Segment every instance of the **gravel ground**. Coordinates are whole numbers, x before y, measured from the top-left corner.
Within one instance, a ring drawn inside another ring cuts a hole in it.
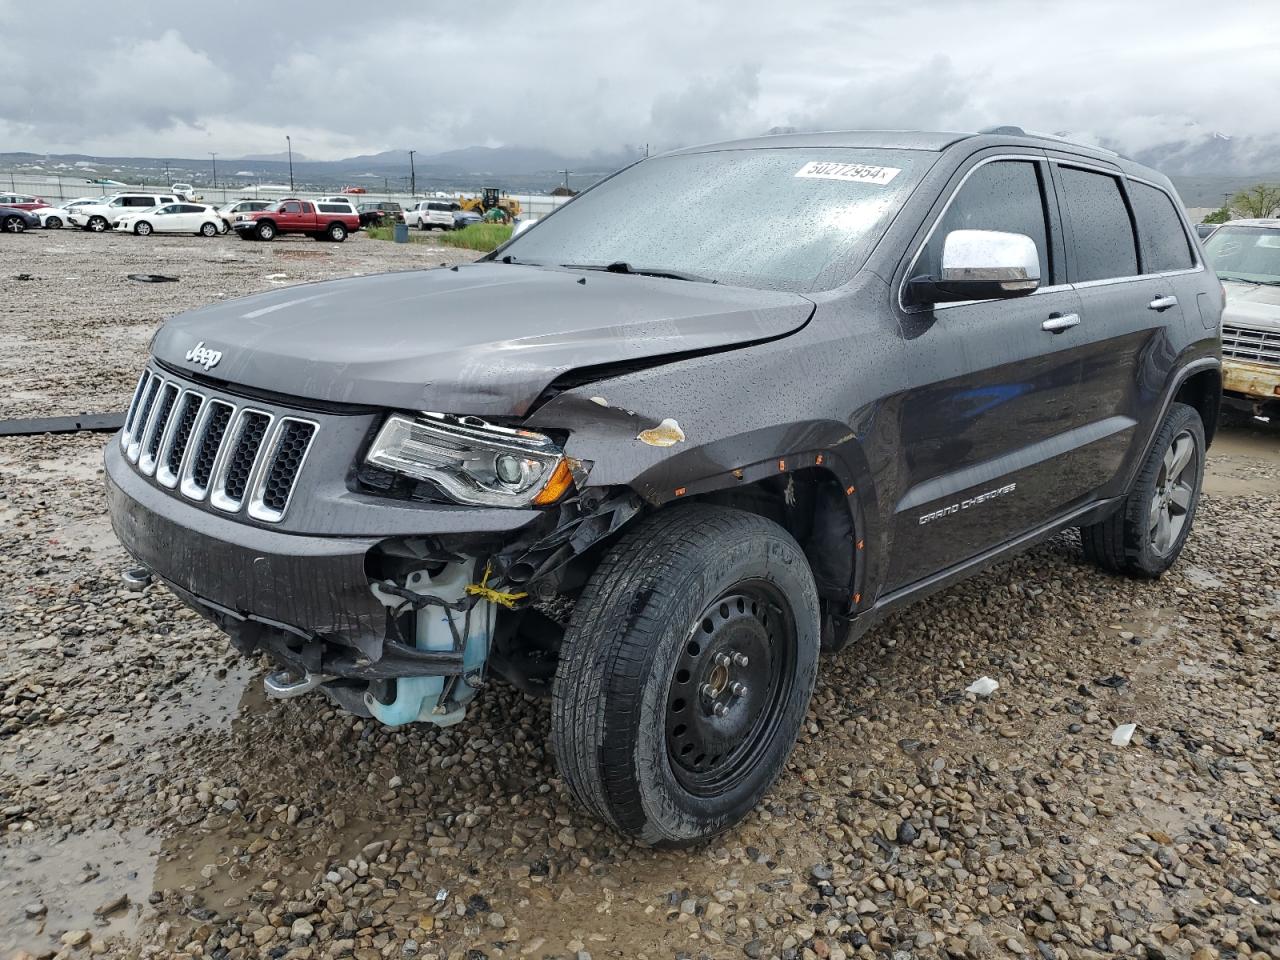
[[[497,683],[482,692],[465,726],[394,731],[333,711],[321,697],[266,703],[260,694],[263,664],[231,656],[224,639],[159,588],[124,591],[117,576],[126,561],[103,515],[99,435],[0,439],[0,857],[0,955],[73,957],[648,958],[1035,957],[1280,958],[1280,429],[1229,428],[1211,452],[1209,490],[1183,560],[1156,584],[1111,578],[1085,566],[1070,534],[895,616],[850,651],[826,659],[802,740],[779,786],[741,827],[697,851],[652,852],[621,841],[572,808],[548,754],[546,706]],[[62,233],[6,239],[0,361],[7,417],[122,408],[157,320],[182,308],[283,282],[452,262],[459,254],[430,245],[394,246],[360,238],[343,245],[102,237]],[[178,274],[178,284],[133,284],[123,276],[140,271]],[[980,675],[1000,682],[987,699],[962,692]],[[1128,746],[1112,746],[1113,729],[1138,724]]]

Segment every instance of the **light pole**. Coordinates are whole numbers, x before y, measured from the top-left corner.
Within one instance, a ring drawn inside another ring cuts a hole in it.
[[[414,155],[416,151],[412,149],[408,151],[411,169],[410,180],[410,191],[411,197],[416,196],[416,178],[414,168]]]
[[[213,188],[217,190],[216,165],[216,152],[210,152],[212,167],[212,172]]]
[[[564,186],[567,191],[569,188],[569,177],[572,171],[566,169],[557,171],[564,174]]]
[[[290,186],[290,193],[294,192],[294,180],[292,163],[291,142],[291,136],[286,135],[289,168]]]

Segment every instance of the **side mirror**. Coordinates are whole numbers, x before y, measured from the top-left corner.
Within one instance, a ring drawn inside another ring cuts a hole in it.
[[[1026,295],[1036,290],[1040,283],[1040,260],[1035,242],[1026,235],[996,231],[962,229],[949,232],[944,242],[940,277],[913,278],[908,285],[913,302],[922,304],[1008,298]]]

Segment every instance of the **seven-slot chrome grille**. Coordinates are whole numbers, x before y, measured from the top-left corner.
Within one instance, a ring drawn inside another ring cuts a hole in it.
[[[141,474],[195,502],[206,501],[214,509],[231,514],[244,511],[250,518],[267,522],[279,521],[285,513],[317,428],[313,421],[289,415],[279,415],[248,402],[216,395],[148,369],[141,376],[125,419],[120,442],[127,458]]]
[[[1239,327],[1224,324],[1222,330],[1222,353],[1224,357],[1243,361],[1275,365],[1280,365],[1280,332]]]

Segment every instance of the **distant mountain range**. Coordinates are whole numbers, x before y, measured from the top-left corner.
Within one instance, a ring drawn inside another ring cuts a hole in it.
[[[498,147],[474,146],[435,153],[417,152],[413,165],[419,192],[433,190],[474,190],[494,184],[512,192],[543,192],[566,181],[579,190],[641,156],[641,150],[632,148],[583,156],[566,155],[542,148],[515,145]],[[1261,181],[1280,182],[1280,137],[1234,137],[1195,128],[1184,137],[1131,153],[1134,159],[1161,170],[1174,179],[1188,207],[1220,207],[1223,196]],[[170,182],[185,180],[202,186],[212,183],[212,165],[205,159],[108,158],[77,154],[0,153],[0,169],[90,178],[103,176],[128,182]],[[348,184],[402,191],[407,188],[410,170],[408,150],[392,150],[331,161],[310,160],[297,151],[293,155],[293,176],[300,189],[335,189]],[[225,185],[288,181],[289,169],[287,152],[218,158],[219,183]],[[776,128],[769,133],[796,132],[790,128]]]

